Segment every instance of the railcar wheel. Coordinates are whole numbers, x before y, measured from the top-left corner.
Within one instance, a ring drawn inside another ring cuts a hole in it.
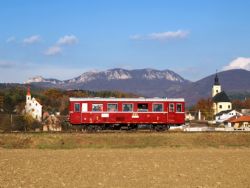
[[[101,126],[97,125],[91,125],[87,126],[87,130],[86,128],[87,132],[96,132],[101,130]]]
[[[155,130],[155,126],[151,124],[150,126],[149,124],[149,129],[150,131],[154,131]]]
[[[90,125],[86,127],[86,131],[89,132],[95,132],[94,126],[92,125]]]
[[[156,131],[159,132],[165,131],[165,127],[162,125],[156,125],[155,128]]]
[[[170,125],[166,125],[166,130],[169,130],[170,129]]]

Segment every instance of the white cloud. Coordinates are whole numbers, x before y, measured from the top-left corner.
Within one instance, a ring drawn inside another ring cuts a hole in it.
[[[41,41],[41,37],[38,35],[34,35],[29,37],[28,37],[24,39],[23,38],[23,43],[26,44],[32,44],[37,43]]]
[[[51,56],[59,54],[62,52],[62,48],[59,46],[52,46],[48,48],[44,53],[46,55]]]
[[[12,36],[8,38],[7,37],[6,43],[9,43],[17,41],[15,40],[17,39],[13,36]]]
[[[62,53],[63,50],[65,45],[69,45],[76,44],[78,41],[77,37],[73,35],[66,35],[58,39],[58,41],[52,46],[47,49],[44,53],[45,55],[50,56],[57,55],[61,53]]]
[[[175,39],[181,39],[186,38],[189,34],[189,32],[188,31],[178,30],[176,31],[170,31],[154,33],[149,34],[145,35],[134,35],[130,36],[130,39],[135,40],[150,40],[165,41]]]
[[[129,38],[132,40],[143,40],[144,37],[141,35],[135,34],[137,35],[131,35]]]
[[[229,63],[229,65],[223,67],[223,70],[240,69],[242,69],[249,70],[250,72],[250,58],[243,57],[239,57],[235,59]]]
[[[187,31],[183,31],[179,30],[177,31],[171,31],[159,33],[153,33],[149,35],[149,38],[153,40],[164,40],[175,39],[179,39],[187,37],[188,33],[189,34]]]
[[[73,35],[66,35],[62,37],[57,41],[58,46],[59,45],[69,45],[77,43],[78,41],[77,37]]]

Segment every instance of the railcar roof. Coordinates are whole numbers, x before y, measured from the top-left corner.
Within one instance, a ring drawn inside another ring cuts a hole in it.
[[[150,101],[157,102],[165,102],[169,101],[178,102],[183,102],[185,101],[184,98],[141,98],[143,97],[137,98],[111,98],[113,97],[109,98],[101,98],[97,97],[91,98],[78,98],[72,97],[68,99],[71,101],[117,101],[115,102],[122,101],[129,101],[134,102],[132,101],[147,102],[152,102]]]

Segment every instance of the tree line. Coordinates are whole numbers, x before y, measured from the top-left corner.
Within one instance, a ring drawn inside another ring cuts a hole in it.
[[[189,108],[189,111],[196,112],[200,111],[203,116],[204,116],[206,120],[213,120],[214,118],[213,106],[213,102],[212,98],[203,98],[199,100],[198,101],[194,106],[193,106]],[[244,97],[246,98],[238,99],[231,99],[232,105],[232,109],[234,109],[240,112],[242,108],[243,109],[250,109],[250,97]]]
[[[138,97],[135,95],[130,93],[126,93],[118,91],[99,91],[77,90],[62,90],[53,88],[45,89],[36,88],[31,86],[31,93],[32,97],[35,97],[38,102],[43,106],[43,111],[46,111],[50,113],[61,112],[59,113],[63,115],[67,115],[68,113],[69,97],[115,97],[119,98]],[[22,114],[25,106],[26,100],[27,87],[20,85],[15,85],[14,87],[0,88],[0,97],[2,100],[2,105],[0,107],[4,113],[13,114]]]

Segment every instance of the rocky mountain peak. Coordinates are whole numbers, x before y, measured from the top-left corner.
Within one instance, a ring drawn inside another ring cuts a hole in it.
[[[184,79],[180,76],[172,71],[168,70],[158,71],[160,70],[149,69],[145,69],[145,73],[143,74],[143,78],[147,79],[148,80],[153,80],[158,79],[158,80],[162,79],[171,81],[182,82],[186,80]]]
[[[41,76],[36,76],[32,78],[30,78],[25,82],[24,82],[25,84],[36,83],[46,83],[57,84],[61,83],[61,81],[56,79],[50,78],[48,79]]]
[[[104,74],[107,78],[107,80],[122,80],[131,79],[132,77],[128,70],[120,69],[109,69],[111,70],[104,71]]]
[[[46,80],[41,76],[36,76],[32,78],[30,78],[26,81],[23,83],[27,84],[37,82],[43,82]]]
[[[37,76],[26,81],[25,83],[43,83],[58,84],[62,85],[67,84],[67,85],[74,84],[83,84],[92,83],[92,81],[97,81],[109,83],[109,81],[129,80],[136,81],[144,81],[146,80],[157,81],[157,80],[174,82],[179,83],[183,83],[181,82],[187,81],[177,74],[172,71],[168,70],[164,70],[162,71],[149,68],[147,69],[143,69],[129,70],[118,68],[114,68],[116,69],[111,69],[104,71],[91,71],[85,72],[79,76],[71,79],[62,81],[55,79],[48,79],[44,78],[41,76]]]

